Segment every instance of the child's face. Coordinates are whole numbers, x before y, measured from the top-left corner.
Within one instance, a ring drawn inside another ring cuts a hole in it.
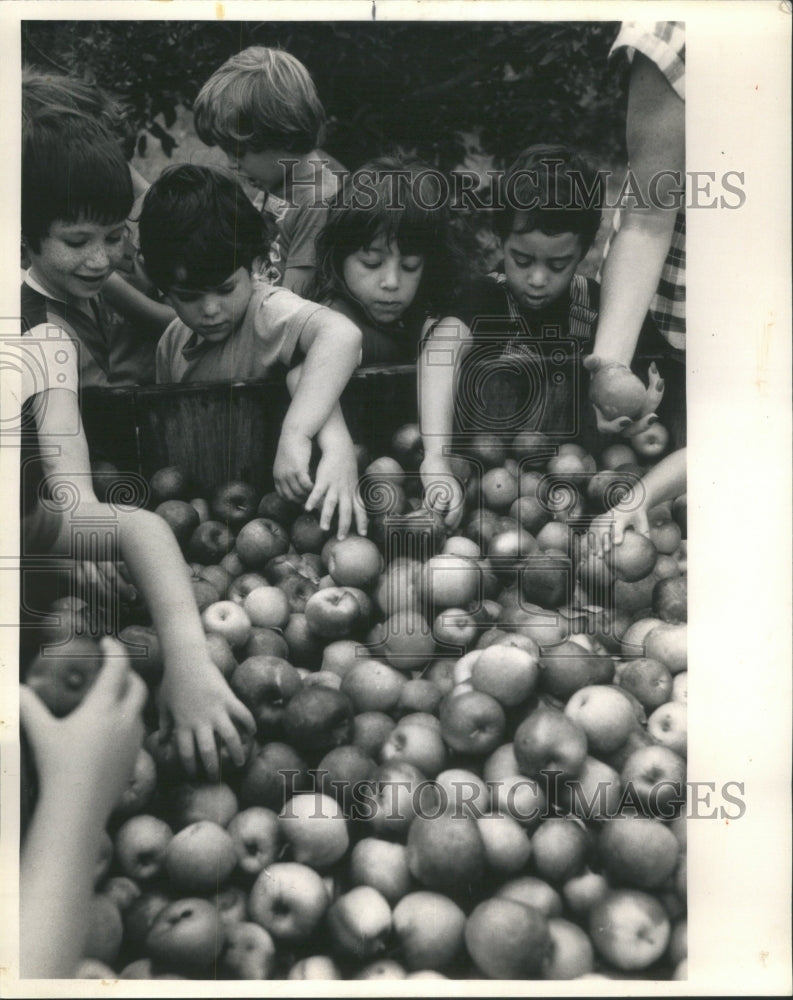
[[[52,293],[58,298],[87,299],[96,295],[112,272],[121,264],[124,254],[123,243],[127,225],[124,220],[107,226],[81,218],[74,222],[56,220],[51,224],[48,236],[41,238],[39,251],[29,251],[33,275]]]
[[[567,291],[575,271],[583,256],[580,236],[573,233],[547,235],[538,230],[521,233],[512,232],[503,244],[505,273],[507,287],[522,309],[529,312],[545,309]]]
[[[294,160],[295,156],[284,150],[266,150],[261,152],[246,152],[240,158],[232,153],[227,153],[227,158],[232,169],[241,174],[256,187],[266,192],[276,195],[283,191],[285,180],[285,169],[282,160]]]
[[[244,318],[252,292],[252,281],[248,270],[243,267],[234,272],[225,282],[212,288],[196,289],[173,286],[167,291],[166,300],[172,305],[180,319],[201,339],[214,343],[223,342],[238,329]]]
[[[420,255],[403,256],[395,242],[389,243],[381,234],[368,247],[360,249],[346,258],[343,265],[343,277],[348,290],[361,306],[368,317],[376,324],[391,324],[397,322],[413,302],[418,291],[424,269],[424,257]]]

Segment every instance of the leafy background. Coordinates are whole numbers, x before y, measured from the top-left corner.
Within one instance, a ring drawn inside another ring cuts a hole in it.
[[[625,79],[608,62],[608,51],[618,29],[618,22],[423,22],[107,21],[27,21],[22,24],[22,61],[40,69],[70,72],[112,91],[128,108],[128,150],[141,174],[153,180],[169,159],[222,163],[219,151],[208,151],[193,134],[189,109],[202,83],[230,55],[253,44],[285,48],[302,61],[312,74],[329,118],[325,149],[351,170],[380,152],[397,148],[414,151],[444,171],[460,166],[481,171],[508,166],[518,151],[534,142],[565,142],[589,154],[598,166],[618,171],[624,163]],[[465,230],[473,253],[489,243],[479,218]]]

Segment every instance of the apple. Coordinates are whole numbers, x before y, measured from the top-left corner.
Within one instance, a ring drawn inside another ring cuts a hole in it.
[[[480,574],[476,563],[466,558],[449,554],[433,556],[425,565],[422,578],[422,587],[433,607],[437,610],[448,608],[462,608],[480,599]]]
[[[276,949],[274,941],[268,932],[257,923],[247,922],[240,922],[226,930],[225,943],[221,958],[221,969],[229,978],[244,980],[262,980],[271,978],[276,964]]]
[[[168,808],[173,822],[174,828],[178,830],[202,820],[207,820],[225,828],[238,811],[238,804],[236,795],[228,785],[220,782],[199,784],[191,783],[182,783],[168,788]]]
[[[289,844],[294,861],[324,872],[343,857],[349,845],[349,837],[342,807],[334,798],[317,792],[301,792],[292,796],[281,809],[278,819],[282,837]]]
[[[227,825],[227,830],[232,839],[237,857],[237,866],[247,876],[257,876],[266,867],[276,861],[281,847],[277,815],[272,809],[261,807],[250,807],[237,813]]]
[[[333,950],[346,959],[368,960],[385,950],[387,938],[391,931],[392,919],[390,906],[385,898],[374,888],[366,884],[354,887],[334,901],[328,910],[327,927]]]
[[[598,837],[598,853],[605,875],[610,876],[613,883],[623,883],[642,889],[652,889],[660,887],[673,873],[677,866],[680,850],[677,839],[664,823],[657,819],[629,816],[616,816],[606,821]]]
[[[190,505],[195,509],[199,517],[199,523],[203,523],[211,518],[211,514],[208,502],[203,498],[197,497],[189,500]]]
[[[673,679],[671,695],[671,700],[687,703],[687,694],[688,690],[687,681],[687,670],[675,675]]]
[[[227,831],[216,823],[206,820],[201,820],[187,826],[174,835],[167,845],[165,856],[165,870],[174,886],[187,891],[208,892],[227,879],[236,866],[237,857],[233,842]]]
[[[561,916],[563,909],[563,903],[560,894],[547,882],[535,876],[523,875],[512,879],[502,884],[494,893],[495,897],[508,899],[540,911],[548,918]]]
[[[536,825],[546,808],[545,795],[538,781],[528,778],[520,773],[512,742],[498,747],[486,760],[483,767],[483,776],[489,790],[491,806],[493,810],[511,817],[524,826],[530,828]]]
[[[115,835],[114,845],[115,859],[122,873],[129,878],[138,881],[147,881],[158,875],[164,867],[166,850],[173,836],[172,828],[162,820],[152,815],[140,814],[129,818],[120,826]]]
[[[196,898],[186,898],[166,905],[156,918],[146,939],[146,952],[156,962],[162,962],[168,967],[188,970],[192,972],[208,972],[215,964],[225,944],[226,932],[212,903],[207,900]]]
[[[285,706],[282,721],[286,740],[300,751],[326,752],[334,747],[349,743],[352,735],[352,720],[354,713],[352,702],[346,694],[326,687],[312,686],[298,690]]]
[[[287,976],[287,980],[309,980],[313,979],[326,980],[339,980],[343,978],[340,970],[333,959],[324,955],[314,955],[297,961],[291,968]]]
[[[383,573],[374,592],[375,603],[384,616],[388,617],[401,611],[420,612],[423,598],[419,587],[422,565],[416,560],[399,558],[391,561]]]
[[[646,656],[657,659],[665,665],[673,675],[686,670],[687,666],[687,627],[686,623],[676,624],[658,622],[655,626],[647,631],[644,639]]]
[[[594,951],[587,935],[580,927],[568,920],[556,918],[547,921],[551,944],[549,953],[543,965],[543,978],[547,980],[573,980],[594,970]]]
[[[354,745],[345,745],[333,749],[323,756],[315,771],[315,785],[318,779],[319,790],[324,794],[335,798],[342,804],[345,815],[349,816],[362,787],[371,788],[377,767],[376,761]]]
[[[289,579],[298,576],[315,584],[319,584],[320,569],[312,559],[312,554],[300,554],[289,552],[274,557],[265,564],[263,571],[266,581],[272,585],[278,585]]]
[[[587,821],[605,819],[616,814],[621,805],[622,786],[619,772],[613,767],[595,757],[587,756],[581,769],[576,777],[564,781],[559,789],[557,802],[565,809]]]
[[[531,853],[529,837],[519,823],[508,815],[492,811],[475,819],[484,845],[486,862],[490,869],[500,875],[514,875],[525,868]]]
[[[376,660],[359,658],[345,673],[341,680],[340,690],[349,697],[356,713],[368,711],[379,711],[390,713],[395,709],[400,697],[401,690],[405,683],[404,675],[386,664]]]
[[[452,689],[454,685],[454,666],[456,662],[455,658],[442,656],[436,659],[422,670],[422,679],[431,682],[440,692],[442,696],[449,693]]]
[[[232,530],[237,531],[255,516],[257,508],[257,493],[250,484],[240,481],[231,481],[217,488],[212,497],[210,507],[213,518],[228,525]]]
[[[310,629],[318,636],[327,639],[339,639],[347,637],[363,625],[368,615],[365,602],[360,599],[363,593],[356,588],[346,587],[329,587],[319,591],[310,597],[305,606],[306,619]]]
[[[195,507],[183,500],[171,499],[161,503],[156,507],[154,512],[164,520],[172,530],[181,548],[186,546],[201,522],[199,514]]]
[[[390,959],[380,959],[365,966],[352,977],[356,980],[402,980],[406,978],[406,970],[398,963]]]
[[[478,625],[474,617],[461,608],[450,608],[439,612],[432,625],[432,633],[438,646],[451,646],[463,651],[474,643],[479,633]]]
[[[609,882],[604,875],[587,868],[582,872],[568,879],[562,887],[562,895],[567,908],[578,918],[584,917],[597,904],[603,900],[610,890]]]
[[[270,628],[283,629],[288,622],[291,612],[289,600],[283,590],[273,586],[262,586],[251,591],[244,599],[243,608],[253,626]]]
[[[302,512],[302,505],[284,498],[274,491],[262,495],[257,510],[258,517],[276,522],[288,529],[294,521]]]
[[[398,838],[403,837],[419,812],[430,814],[438,811],[438,799],[426,777],[418,768],[404,760],[392,760],[380,765],[374,777],[374,793],[371,800],[360,802],[361,818],[370,821],[375,834]]]
[[[487,468],[502,466],[507,456],[506,446],[496,433],[478,432],[473,435],[465,450],[470,457],[480,462]]]
[[[539,660],[538,685],[547,693],[560,700],[566,701],[583,688],[595,685],[609,685],[614,675],[614,662],[610,656],[592,655],[582,644],[583,638],[577,636],[557,644],[550,649],[541,653]]]
[[[336,540],[328,562],[328,571],[338,586],[350,585],[365,590],[371,590],[378,581],[383,568],[383,559],[376,545],[369,539],[354,535],[351,535],[342,540]]]
[[[517,479],[509,470],[502,466],[489,469],[483,475],[481,481],[481,489],[484,500],[488,508],[498,512],[507,510],[518,497],[519,488]]]
[[[239,786],[239,797],[242,804],[260,806],[279,811],[288,798],[297,790],[302,790],[307,786],[308,774],[306,763],[293,747],[279,741],[270,741],[262,745],[257,745],[243,772]]]
[[[660,422],[655,422],[637,433],[630,436],[631,444],[637,456],[641,459],[659,459],[668,446],[670,436],[668,430]]]
[[[440,969],[452,967],[464,952],[464,930],[466,918],[463,911],[454,901],[439,893],[422,890],[404,895],[394,908],[392,916],[394,936],[399,955],[408,970]]]
[[[229,885],[224,889],[211,891],[207,896],[214,904],[220,917],[221,922],[226,929],[244,921],[247,914],[247,892],[239,886]]]
[[[536,685],[538,674],[538,656],[518,647],[501,644],[495,644],[483,650],[472,666],[471,680],[475,690],[481,691],[492,696],[504,707],[514,707],[527,699],[532,693]]]
[[[469,954],[480,971],[491,979],[535,979],[539,977],[551,945],[547,918],[540,911],[509,899],[493,897],[478,904],[467,919],[464,932],[465,943]]]
[[[521,773],[536,779],[542,778],[549,772],[560,772],[563,777],[573,777],[580,772],[587,754],[587,738],[585,732],[576,722],[560,711],[549,707],[540,707],[528,715],[515,730],[513,744],[515,756]]]
[[[539,877],[553,883],[561,884],[580,872],[584,867],[590,847],[588,833],[579,819],[568,817],[552,817],[544,820],[533,834],[531,842],[534,869]]]
[[[226,596],[229,588],[233,582],[233,578],[229,571],[218,564],[209,566],[197,566],[194,570],[194,575],[200,580],[204,580],[210,583],[217,591],[220,599]]]
[[[410,671],[424,667],[433,655],[435,648],[435,642],[430,628],[425,618],[412,612],[402,611],[391,616],[371,630],[367,636],[367,642],[373,655],[383,656],[389,664],[399,670]]]
[[[53,715],[60,718],[69,714],[80,704],[87,692],[92,686],[102,665],[102,655],[98,643],[86,637],[76,636],[64,643],[42,648],[29,666],[23,681],[35,691]]]
[[[409,423],[401,426],[395,431],[392,437],[390,450],[395,458],[405,470],[417,471],[424,456],[424,451],[422,437],[419,426],[415,423]]]
[[[311,632],[304,613],[292,612],[283,631],[283,638],[286,643],[287,649],[282,655],[296,666],[315,669],[319,666],[323,653],[323,644],[321,639]]]
[[[261,656],[285,659],[289,656],[289,648],[285,636],[278,630],[266,627],[252,626],[248,640],[238,653],[240,660]],[[232,672],[236,666],[236,660]]]
[[[621,771],[621,781],[626,788],[631,790],[642,808],[649,814],[669,819],[685,804],[686,788],[686,760],[667,746],[654,743],[635,750],[626,761]]]
[[[201,614],[207,608],[221,600],[221,595],[217,588],[207,580],[192,576],[190,581],[194,599],[198,610]]]
[[[537,550],[537,543],[533,536],[527,531],[515,525],[511,525],[502,530],[498,530],[494,533],[487,546],[487,564],[499,578],[507,581],[515,579],[516,570],[525,558]]]
[[[423,886],[453,895],[479,884],[484,876],[486,864],[485,847],[475,819],[465,816],[455,816],[447,813],[435,816],[417,815],[410,825],[407,840],[408,862],[411,873]]]
[[[330,533],[320,527],[319,519],[315,513],[302,513],[293,521],[289,534],[290,543],[298,553],[320,553],[324,544],[328,540]]]
[[[230,529],[219,521],[208,520],[198,524],[188,542],[186,550],[189,560],[204,565],[217,564],[234,548],[235,542],[234,536]]]
[[[116,973],[112,967],[104,962],[91,958],[81,960],[75,971],[72,978],[77,979],[105,979],[112,980],[117,978]]]
[[[486,782],[472,771],[464,768],[449,768],[439,773],[434,780],[439,790],[441,809],[456,816],[468,816],[476,819],[489,812],[490,793]]]
[[[362,839],[352,849],[349,859],[350,882],[353,886],[364,885],[374,888],[393,906],[410,892],[411,885],[411,877],[408,865],[406,845],[370,836]]]
[[[687,704],[679,701],[670,701],[656,709],[650,716],[647,723],[647,732],[660,744],[667,747],[684,758],[687,754]]]
[[[445,540],[440,554],[445,555],[452,555],[460,558],[477,559],[483,555],[480,546],[472,540],[461,535],[453,535]]]
[[[118,632],[118,639],[128,647],[126,651],[133,669],[150,685],[156,685],[161,680],[164,667],[161,646],[156,632],[153,627],[139,624],[132,624],[126,626]]]
[[[219,635],[227,640],[232,649],[237,649],[245,645],[250,635],[251,629],[250,619],[242,607],[230,600],[214,602],[202,612],[201,619],[206,633]]]
[[[635,582],[645,577],[653,570],[658,553],[650,538],[631,528],[624,532],[622,542],[612,549],[614,571],[618,579],[628,583]]]
[[[320,579],[314,580],[302,574],[294,574],[280,581],[276,585],[286,596],[290,613],[304,613],[307,602],[320,588]]]
[[[652,613],[665,622],[676,624],[687,621],[687,573],[659,580],[654,587],[652,595]]]
[[[646,658],[639,658],[634,660],[627,661],[618,676],[618,683],[622,689],[631,693],[637,698],[645,709],[651,711],[670,700],[673,684],[672,676],[668,669],[658,661]]]
[[[401,720],[414,715],[429,715],[434,716],[442,698],[442,692],[434,682],[423,678],[416,678],[404,682],[401,687],[397,704],[392,713],[395,719]]]
[[[516,592],[514,602],[509,600],[506,590],[501,599],[503,609],[497,624],[500,629],[510,632],[516,632],[531,637],[540,648],[555,646],[568,637],[569,629],[567,621],[555,611],[550,611],[535,604],[524,602]]]
[[[459,695],[447,695],[441,703],[439,714],[443,739],[448,746],[458,752],[484,756],[490,753],[503,742],[506,729],[506,718],[501,704],[490,695],[478,690],[473,690]]]
[[[652,895],[635,889],[620,889],[612,892],[591,910],[589,920],[590,939],[599,955],[617,969],[628,972],[635,972],[648,968],[664,954],[668,944],[671,930],[670,923],[662,904]]]
[[[283,527],[275,521],[265,518],[256,518],[247,522],[240,530],[236,540],[236,551],[244,564],[251,569],[256,570],[262,569],[268,561],[276,556],[286,553],[289,547],[289,537]]]
[[[155,471],[149,478],[149,484],[151,492],[151,501],[154,506],[170,499],[185,499],[189,492],[189,484],[187,474],[177,466],[168,466]]]
[[[145,947],[146,939],[157,917],[172,900],[168,895],[158,888],[143,890],[123,914],[124,932],[124,945],[132,950],[141,950]]]
[[[580,689],[571,696],[565,708],[565,715],[579,725],[585,734],[590,752],[597,756],[605,756],[616,751],[623,745],[632,729],[636,728],[637,720],[631,703],[625,693],[616,685],[591,685]]]
[[[135,760],[133,771],[123,792],[113,809],[114,816],[128,816],[142,812],[150,802],[156,789],[157,781],[157,772],[155,763],[152,757],[142,746]]]
[[[382,748],[396,724],[393,718],[383,712],[367,711],[355,715],[353,720],[352,743],[357,746],[366,754],[374,759],[378,759]]]
[[[381,763],[402,762],[412,764],[428,777],[432,778],[442,770],[446,763],[447,752],[440,732],[422,725],[400,722],[391,732],[384,743],[380,753]]]
[[[86,959],[94,959],[110,965],[114,964],[118,956],[123,937],[123,922],[119,910],[108,896],[95,894],[91,897],[87,912],[84,916],[87,928],[82,957]]]
[[[246,567],[235,550],[232,550],[223,557],[218,564],[222,568],[226,570],[231,576],[233,580],[240,576],[246,572]]]

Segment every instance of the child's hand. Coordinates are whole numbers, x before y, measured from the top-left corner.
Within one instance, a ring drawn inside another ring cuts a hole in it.
[[[297,431],[283,431],[280,438],[273,469],[273,473],[276,489],[282,497],[301,504],[314,486],[308,472],[312,449],[312,439]]]
[[[612,547],[621,545],[626,531],[632,528],[639,533],[649,537],[649,523],[645,506],[642,504],[630,510],[622,510],[616,507],[594,519],[589,525],[589,544],[594,546],[596,551],[606,554],[610,551]]]
[[[220,766],[216,736],[225,744],[235,765],[240,766],[245,762],[245,751],[237,726],[252,735],[255,731],[255,722],[250,712],[235,696],[218,669],[208,658],[187,663],[168,663],[159,693],[160,739],[164,742],[173,734],[182,761],[189,775],[196,775],[196,747],[208,778],[214,782],[220,779]]]
[[[80,808],[103,826],[127,784],[143,739],[144,729],[141,713],[147,696],[146,684],[130,667],[122,645],[113,639],[103,638],[100,643],[105,660],[94,683],[79,706],[66,717],[55,719],[31,688],[20,686],[20,717],[32,749],[42,795],[54,790],[80,800]]]
[[[320,525],[323,530],[329,530],[334,512],[338,507],[338,521],[337,538],[342,539],[348,535],[353,518],[358,533],[365,537],[367,529],[367,515],[358,495],[358,469],[355,453],[351,443],[340,442],[334,447],[325,447],[317,469],[314,488],[305,505],[305,510],[310,511],[322,504]]]
[[[443,515],[445,524],[450,530],[458,527],[462,519],[464,511],[465,492],[463,484],[453,472],[450,464],[445,457],[428,456],[421,462],[420,470],[424,494],[424,506]]]
[[[660,377],[655,363],[651,363],[648,374],[648,388],[644,388],[641,382],[625,365],[607,361],[594,354],[584,359],[583,365],[590,373],[589,397],[596,415],[598,430],[602,433],[615,433],[630,435],[637,433],[658,420],[655,412],[663,397],[664,391],[664,380]]]

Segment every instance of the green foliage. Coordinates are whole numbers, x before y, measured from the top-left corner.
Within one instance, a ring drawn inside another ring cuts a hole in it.
[[[377,153],[398,146],[416,152],[444,170],[454,166],[478,145],[500,167],[531,142],[563,141],[575,145],[607,164],[624,161],[624,82],[606,59],[617,30],[616,22],[343,22],[107,21],[23,21],[22,42],[24,62],[46,69],[58,68],[98,83],[126,101],[134,128],[151,132],[168,149],[175,107],[180,101],[189,107],[203,82],[230,55],[251,44],[282,47],[303,61],[312,73],[330,120],[325,148],[351,169]]]

